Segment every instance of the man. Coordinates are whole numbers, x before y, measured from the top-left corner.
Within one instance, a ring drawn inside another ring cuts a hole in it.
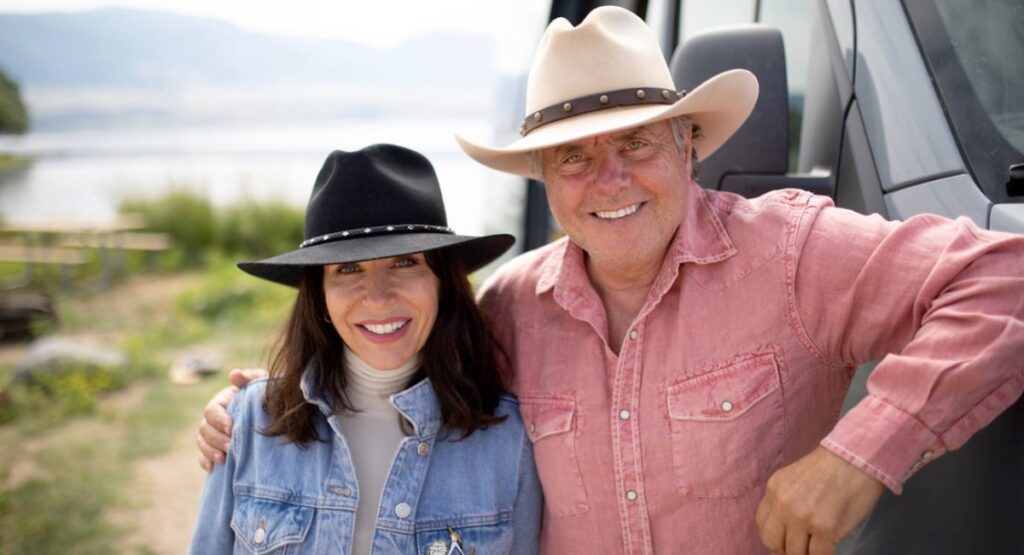
[[[543,179],[553,214],[569,237],[510,261],[482,288],[480,301],[513,362],[510,378],[532,441],[545,496],[542,550],[547,553],[754,553],[766,547],[776,553],[834,553],[836,543],[865,517],[885,487],[899,494],[903,482],[927,462],[960,445],[1012,403],[1024,389],[1024,370],[1018,356],[1024,340],[1024,239],[981,231],[966,221],[923,217],[898,224],[833,208],[829,199],[790,189],[752,200],[703,190],[691,180],[693,164],[719,147],[747,117],[756,99],[756,80],[744,71],[725,72],[686,94],[675,90],[660,50],[644,22],[626,10],[607,6],[594,11],[577,27],[556,19],[542,38],[530,75],[522,137],[504,149],[458,140],[471,157],[492,168]],[[884,357],[869,382],[869,396],[837,423],[839,409],[856,365]],[[225,440],[205,425],[200,442],[207,457]],[[219,402],[210,402],[206,418],[224,427]]]

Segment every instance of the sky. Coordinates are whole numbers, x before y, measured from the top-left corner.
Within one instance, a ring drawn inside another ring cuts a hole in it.
[[[82,11],[113,6],[161,10],[184,14],[215,17],[229,21],[243,28],[267,33],[340,39],[382,48],[391,47],[419,34],[438,31],[487,34],[502,42],[515,41],[524,35],[535,41],[544,24],[543,15],[550,1],[541,0],[255,0],[0,0],[0,12]],[[523,30],[537,29],[536,35]]]

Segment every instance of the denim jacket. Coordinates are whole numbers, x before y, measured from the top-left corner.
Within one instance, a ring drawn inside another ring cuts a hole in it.
[[[440,405],[428,379],[391,397],[391,403],[411,424],[415,433],[400,442],[381,495],[373,540],[373,553],[448,554],[451,545],[449,527],[460,535],[464,554],[536,553],[542,510],[542,496],[530,442],[526,438],[516,399],[503,395],[495,413],[508,419],[460,439],[462,432],[441,427]],[[267,380],[256,380],[238,393],[228,408],[234,422],[231,445],[225,465],[218,465],[206,480],[190,553],[351,553],[359,489],[344,435],[328,401],[312,384],[312,372],[307,371],[302,380],[303,395],[324,415],[314,423],[322,442],[312,441],[304,450],[278,436],[270,438],[259,433],[271,420],[262,408]]]

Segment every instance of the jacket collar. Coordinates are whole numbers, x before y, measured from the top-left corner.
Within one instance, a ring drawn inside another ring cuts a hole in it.
[[[673,281],[681,264],[688,263],[703,265],[715,263],[728,259],[736,254],[737,250],[731,238],[713,208],[707,192],[694,181],[688,185],[687,202],[683,218],[667,251],[657,282],[662,282],[670,276]],[[581,283],[589,283],[585,265],[585,251],[573,241],[563,238],[542,265],[535,290],[536,295],[540,295],[556,287],[578,290]]]
[[[427,377],[411,387],[388,397],[391,404],[412,424],[415,434],[422,439],[427,439],[437,435],[441,426],[441,411],[439,402],[430,381]],[[300,389],[306,401],[317,407],[325,417],[333,417],[335,411],[321,386],[317,382],[316,362],[310,362],[304,371],[300,383]]]

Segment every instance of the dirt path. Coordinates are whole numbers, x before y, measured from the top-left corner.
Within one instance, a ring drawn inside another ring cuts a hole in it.
[[[161,455],[140,460],[136,465],[135,480],[136,488],[133,494],[137,508],[128,515],[122,515],[123,522],[131,532],[126,536],[125,545],[137,552],[158,555],[179,555],[187,551],[195,522],[201,492],[206,474],[198,467],[197,460],[198,452],[195,447],[196,428],[190,425],[179,433],[169,451]]]

